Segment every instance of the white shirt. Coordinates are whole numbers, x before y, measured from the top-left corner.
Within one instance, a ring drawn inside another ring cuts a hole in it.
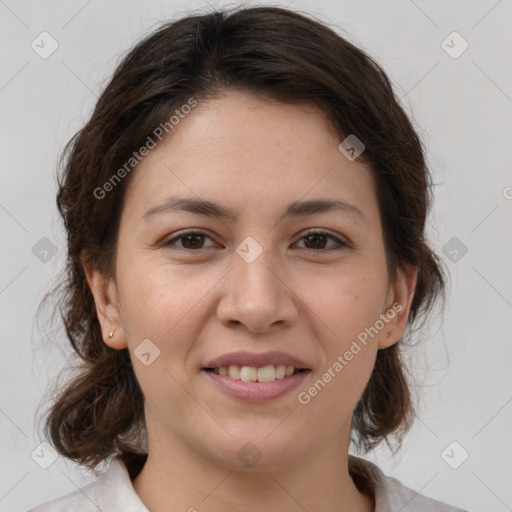
[[[133,487],[126,468],[118,459],[113,459],[110,464],[107,471],[95,481],[81,489],[56,500],[52,501],[30,510],[30,512],[149,512],[136,493]],[[397,480],[391,477],[387,477],[377,466],[370,462],[350,455],[350,462],[366,472],[373,488],[376,505],[374,512],[467,512],[424,496],[404,486]]]

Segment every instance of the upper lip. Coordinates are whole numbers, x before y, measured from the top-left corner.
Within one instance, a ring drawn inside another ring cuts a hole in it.
[[[259,367],[270,365],[282,365],[293,366],[298,369],[309,369],[306,363],[297,357],[283,352],[275,351],[271,351],[257,354],[245,351],[239,351],[222,355],[207,362],[204,368],[213,368],[228,367],[231,365]]]

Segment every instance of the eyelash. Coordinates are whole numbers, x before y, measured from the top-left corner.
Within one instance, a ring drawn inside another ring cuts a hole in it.
[[[325,236],[335,241],[340,246],[327,249],[304,249],[302,250],[315,253],[322,252],[326,252],[334,250],[341,250],[349,247],[349,245],[328,232],[320,230],[314,230],[316,231],[311,231],[302,236],[299,240],[302,240],[313,235],[320,235]],[[162,243],[162,246],[167,247],[172,247],[173,243],[186,237],[192,235],[203,235],[211,239],[211,237],[205,232],[198,230],[189,230],[181,233],[177,236]],[[198,249],[190,249],[179,247],[174,247],[180,250],[191,252],[197,252],[202,249],[206,249],[206,246]]]

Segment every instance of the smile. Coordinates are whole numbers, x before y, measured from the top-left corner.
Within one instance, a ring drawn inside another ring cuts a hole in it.
[[[206,361],[201,370],[201,374],[208,378],[208,382],[213,383],[216,389],[227,395],[243,401],[254,402],[268,401],[284,396],[300,385],[312,372],[309,364],[295,355],[277,351],[258,353],[243,351],[239,351],[221,355],[212,360]]]
[[[234,380],[240,380],[244,382],[270,382],[292,376],[296,373],[305,370],[302,370],[290,365],[278,364],[280,365],[267,365],[262,367],[248,366],[230,365],[226,367],[210,368],[205,369],[208,371],[212,371],[217,375],[226,376]]]

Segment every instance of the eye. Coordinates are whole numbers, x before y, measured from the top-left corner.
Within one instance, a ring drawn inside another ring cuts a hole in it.
[[[201,245],[203,245],[205,237],[211,239],[206,233],[199,231],[189,230],[191,231],[182,232],[177,236],[173,238],[163,242],[162,246],[166,247],[176,245],[176,242],[182,242],[182,246],[176,248],[187,250],[196,250],[206,248]]]
[[[349,246],[344,242],[326,231],[312,231],[301,237],[300,241],[306,241],[306,245],[305,250],[317,252],[321,251],[341,249]],[[190,230],[181,233],[173,238],[163,242],[164,247],[174,246],[180,249],[191,251],[198,250],[209,247],[204,245],[205,238],[212,240],[211,237],[204,232],[195,230]],[[325,247],[326,243],[329,239],[335,242],[334,247]]]
[[[306,241],[306,245],[310,245],[310,247],[306,247],[306,250],[312,251],[331,250],[341,249],[349,245],[327,232],[323,231],[312,231],[301,237],[300,241]],[[326,249],[325,246],[327,239],[335,240],[335,246]]]

